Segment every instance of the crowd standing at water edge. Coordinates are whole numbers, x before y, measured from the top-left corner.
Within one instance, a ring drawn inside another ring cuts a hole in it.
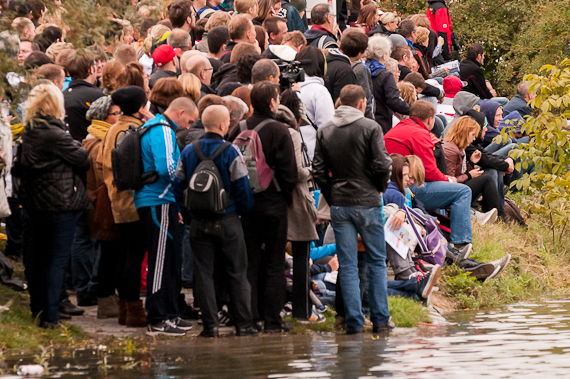
[[[534,168],[517,171],[508,151],[530,141],[521,131],[534,95],[523,81],[512,99],[498,97],[482,69],[486,51],[480,43],[466,46],[460,65],[447,65],[461,48],[443,0],[427,0],[425,13],[402,17],[365,0],[359,3],[338,0],[335,8],[325,1],[308,9],[306,0],[169,0],[164,4],[133,1],[138,12],[127,19],[108,17],[104,35],[76,47],[65,38],[72,30],[61,21],[66,3],[44,4],[42,0],[14,0],[2,5],[2,20],[10,19],[11,29],[0,33],[0,52],[17,61],[25,75],[2,71],[2,78],[19,97],[4,91],[2,101],[2,176],[0,204],[8,238],[5,254],[24,263],[31,312],[43,328],[61,328],[61,321],[84,314],[84,307],[97,305],[97,317],[113,319],[128,328],[145,328],[148,335],[183,336],[201,322],[203,337],[218,338],[220,326],[234,326],[237,336],[287,332],[293,327],[283,317],[290,315],[301,323],[324,322],[327,309],[336,310],[336,325],[348,334],[362,333],[368,324],[375,334],[387,334],[394,327],[388,307],[388,296],[409,297],[428,306],[444,265],[454,264],[480,281],[496,279],[509,263],[510,254],[490,263],[468,258],[473,252],[472,224],[512,220],[505,206],[505,187]],[[515,137],[499,142],[493,138],[512,127]],[[183,288],[193,288],[193,300],[189,303]],[[69,290],[77,294],[77,305],[69,300]]]

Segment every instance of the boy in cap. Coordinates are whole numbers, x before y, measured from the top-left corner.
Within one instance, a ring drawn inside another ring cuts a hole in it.
[[[156,69],[156,71],[150,76],[149,85],[151,90],[158,79],[168,77],[177,77],[178,66],[178,61],[176,58],[181,52],[181,48],[174,48],[168,44],[163,44],[154,50],[152,56]]]

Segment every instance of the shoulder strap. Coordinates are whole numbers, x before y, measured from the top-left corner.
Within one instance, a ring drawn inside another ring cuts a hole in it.
[[[322,50],[323,48],[324,50],[325,41],[327,36],[326,34],[322,36],[321,36],[318,41],[317,47]]]
[[[258,124],[253,130],[259,133],[260,130],[269,123],[275,120],[268,118]]]
[[[168,116],[162,113],[161,114],[163,117],[168,123],[171,129],[174,131],[176,130],[172,121]]]
[[[246,120],[242,120],[244,121],[240,121],[239,124],[240,133],[246,130],[247,130]]]
[[[197,142],[193,143],[193,149],[200,161],[203,161],[208,159],[203,155],[203,153],[200,145],[200,141],[195,141]]]
[[[404,210],[406,214],[408,221],[412,228],[418,240],[418,242],[423,253],[429,251],[425,242],[421,234],[417,229],[413,219],[410,213],[411,209],[407,206],[404,206]]]
[[[231,145],[231,143],[226,141],[219,146],[215,152],[211,155],[209,159],[212,160],[213,160],[219,156],[227,147]]]

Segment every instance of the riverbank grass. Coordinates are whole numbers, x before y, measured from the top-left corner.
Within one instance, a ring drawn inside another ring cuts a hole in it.
[[[10,310],[5,310],[0,313],[0,347],[3,349],[36,349],[42,346],[74,346],[89,337],[80,328],[63,323],[62,329],[52,330],[44,329],[39,327],[39,321],[32,318],[29,308],[29,295],[25,292],[18,292],[10,289],[4,286],[0,285],[0,305],[7,306]]]

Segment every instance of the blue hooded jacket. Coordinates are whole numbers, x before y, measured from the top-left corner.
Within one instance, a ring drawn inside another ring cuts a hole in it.
[[[498,129],[498,125],[494,125],[495,115],[500,105],[499,103],[488,99],[486,99],[481,102],[480,107],[480,111],[486,116],[488,124],[486,133],[484,137],[483,143],[484,147],[485,147],[492,143],[493,139],[500,134],[500,130]]]
[[[524,124],[524,120],[522,115],[517,111],[512,111],[502,120],[498,127],[500,131],[505,128],[511,129],[516,133],[521,133],[521,128]]]
[[[152,119],[145,123],[142,128],[154,126],[141,137],[141,147],[144,172],[158,171],[158,179],[154,184],[145,185],[140,191],[134,191],[134,197],[135,207],[138,209],[142,207],[155,206],[165,204],[176,204],[173,187],[176,176],[177,163],[180,155],[180,151],[176,141],[176,137],[175,130],[177,126],[172,120],[172,127],[163,115],[158,114]]]

